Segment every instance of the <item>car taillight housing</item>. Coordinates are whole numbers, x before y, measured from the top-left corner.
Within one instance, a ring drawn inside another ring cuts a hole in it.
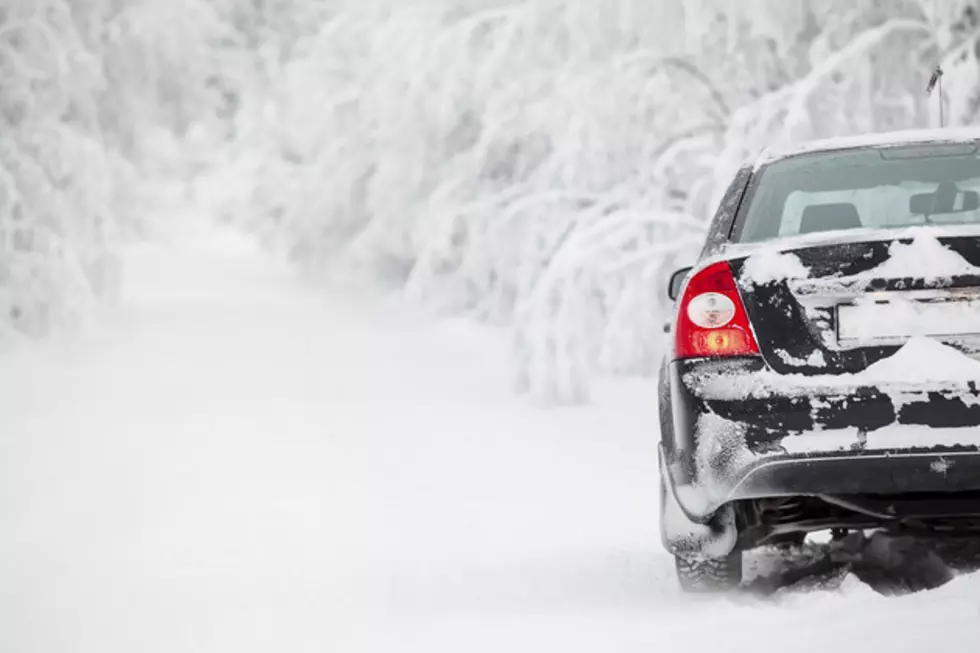
[[[760,351],[752,331],[729,264],[724,261],[711,265],[696,273],[688,282],[679,305],[675,335],[675,355],[677,359],[726,357],[758,355]]]

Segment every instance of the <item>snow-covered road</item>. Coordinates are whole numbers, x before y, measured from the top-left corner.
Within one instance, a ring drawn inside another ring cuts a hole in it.
[[[852,579],[840,591],[735,599],[683,597],[673,584],[671,560],[660,551],[656,536],[655,397],[649,383],[602,388],[594,407],[551,411],[534,408],[509,393],[501,337],[456,321],[435,325],[402,308],[356,300],[304,287],[293,275],[235,238],[224,235],[131,250],[124,302],[84,344],[5,350],[0,361],[0,650],[4,653],[443,651],[645,651],[863,651],[980,651],[980,581],[964,577],[935,592],[888,600]]]

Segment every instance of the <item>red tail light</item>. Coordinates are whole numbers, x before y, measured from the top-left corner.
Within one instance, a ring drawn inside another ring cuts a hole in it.
[[[675,333],[675,355],[677,359],[756,355],[761,352],[754,337],[729,264],[723,261],[706,267],[689,280],[680,302]]]

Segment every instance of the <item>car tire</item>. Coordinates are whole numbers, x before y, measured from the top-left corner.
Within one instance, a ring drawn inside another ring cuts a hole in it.
[[[743,573],[742,551],[735,551],[724,558],[712,559],[687,559],[675,555],[675,567],[678,580],[683,591],[687,593],[707,593],[728,592],[736,589],[741,585]]]

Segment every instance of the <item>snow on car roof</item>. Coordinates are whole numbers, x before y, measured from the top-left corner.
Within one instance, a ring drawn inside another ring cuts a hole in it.
[[[927,143],[964,143],[980,140],[980,127],[967,127],[965,128],[952,128],[898,131],[815,140],[780,148],[767,148],[761,153],[756,162],[756,167],[781,159],[802,154],[827,151],[867,147],[883,148],[887,147]]]

